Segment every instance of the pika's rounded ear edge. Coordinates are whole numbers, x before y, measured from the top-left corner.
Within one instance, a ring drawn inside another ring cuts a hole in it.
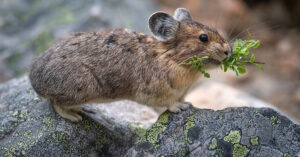
[[[153,14],[152,14],[149,19],[149,28],[150,30],[158,40],[165,41],[169,40],[175,37],[176,35],[176,33],[179,27],[179,22],[175,20],[172,16],[164,12],[157,12]]]
[[[190,14],[189,10],[188,10],[185,8],[177,8],[174,13],[174,16],[173,17],[178,21],[188,20],[192,20],[192,16]]]

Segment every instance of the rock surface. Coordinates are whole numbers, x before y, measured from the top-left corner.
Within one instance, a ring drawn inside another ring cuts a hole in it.
[[[167,112],[161,115],[156,123],[142,135],[133,148],[129,150],[126,156],[187,156],[224,156],[243,157],[247,156],[251,157],[258,156],[265,157],[300,156],[300,126],[291,121],[273,110],[268,108],[262,108],[258,109],[252,108],[231,108],[219,111],[205,110],[191,108],[178,114],[171,114]]]
[[[148,107],[127,101],[118,102],[111,104],[95,106],[96,105],[84,106],[85,114],[101,122],[100,124],[85,116],[83,120],[79,123],[72,123],[62,118],[55,113],[51,105],[44,99],[38,97],[31,87],[27,76],[22,78],[12,80],[0,86],[0,157],[21,156],[60,156],[64,155],[69,156],[120,156],[125,154],[128,149],[132,146],[137,137],[135,131],[148,127],[156,121],[158,114]]]
[[[190,108],[178,114],[172,114],[168,112],[164,112],[156,121],[158,115],[153,109],[128,101],[122,101],[104,105],[86,105],[83,107],[85,116],[83,121],[79,123],[72,123],[63,119],[56,114],[49,103],[45,100],[38,97],[31,87],[27,77],[12,80],[4,84],[0,85],[0,156],[121,156],[200,156],[286,156],[300,156],[300,126],[273,110],[266,108],[254,109],[256,108],[234,108],[217,111]]]
[[[84,31],[99,31],[108,28],[124,27],[143,32],[148,32],[148,18],[157,8],[155,2],[151,0],[96,0],[51,0],[53,1],[45,0],[1,0],[0,5],[0,82],[24,74],[27,68],[35,56],[41,53],[52,45],[56,40],[67,37],[70,33]]]

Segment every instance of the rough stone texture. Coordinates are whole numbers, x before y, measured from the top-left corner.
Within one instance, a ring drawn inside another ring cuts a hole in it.
[[[10,157],[11,156],[62,156],[63,154],[67,156],[119,156],[125,154],[128,149],[133,145],[137,137],[135,133],[145,129],[155,122],[158,115],[152,109],[128,101],[118,102],[108,105],[101,105],[97,108],[93,105],[84,107],[84,111],[90,111],[85,113],[96,120],[98,120],[102,123],[100,124],[84,116],[84,120],[79,123],[72,123],[62,118],[55,113],[51,105],[44,99],[38,97],[31,87],[27,77],[12,80],[0,86],[0,156]]]
[[[271,109],[267,108],[262,108],[258,109],[252,108],[234,108],[218,111],[193,109],[189,108],[188,110],[177,114],[168,114],[168,120],[159,126],[163,129],[157,129],[156,123],[137,141],[135,146],[128,151],[127,156],[147,156],[151,155],[158,156],[229,156],[237,157],[250,156],[248,157],[257,156],[265,157],[284,156],[300,156],[300,126],[294,123],[290,120]],[[153,130],[160,130],[158,135],[153,137]]]
[[[45,100],[38,97],[32,89],[26,76],[21,78],[12,80],[4,84],[0,85],[0,156],[114,156],[201,156],[260,156],[264,157],[271,156],[300,156],[300,126],[271,109],[265,108],[256,109],[254,108],[234,108],[217,111],[190,108],[178,114],[172,114],[165,111],[157,120],[157,113],[148,107],[139,105],[129,101],[124,101],[103,105],[88,105],[84,106],[84,120],[79,123],[72,123],[63,119],[56,114],[49,103]],[[147,129],[152,123],[153,125]]]
[[[41,53],[52,45],[57,40],[65,37],[73,32],[88,31],[99,31],[108,28],[124,27],[143,32],[148,32],[148,18],[152,13],[158,9],[154,1],[150,0],[78,0],[5,0],[1,0],[0,5],[0,82],[24,74],[32,61],[33,57]]]

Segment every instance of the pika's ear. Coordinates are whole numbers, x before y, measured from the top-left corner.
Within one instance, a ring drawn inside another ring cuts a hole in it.
[[[192,18],[189,11],[187,9],[183,8],[177,8],[174,13],[174,18],[178,21],[188,20],[192,20]]]
[[[149,27],[151,31],[158,40],[165,41],[172,39],[176,36],[176,32],[177,32],[179,26],[179,22],[175,20],[172,16],[166,13],[162,12],[157,12],[153,14],[152,14],[150,18],[149,19]]]

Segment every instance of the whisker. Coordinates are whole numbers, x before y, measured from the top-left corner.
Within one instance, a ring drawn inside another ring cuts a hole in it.
[[[256,28],[262,26],[271,22],[270,20],[269,22],[263,21],[265,22],[260,22],[255,25],[250,26],[248,27],[243,31],[242,31],[233,37],[232,38],[229,42],[230,42],[230,43],[234,40],[239,36],[245,34],[243,33],[248,33],[249,32],[253,29],[254,30],[258,29]]]

